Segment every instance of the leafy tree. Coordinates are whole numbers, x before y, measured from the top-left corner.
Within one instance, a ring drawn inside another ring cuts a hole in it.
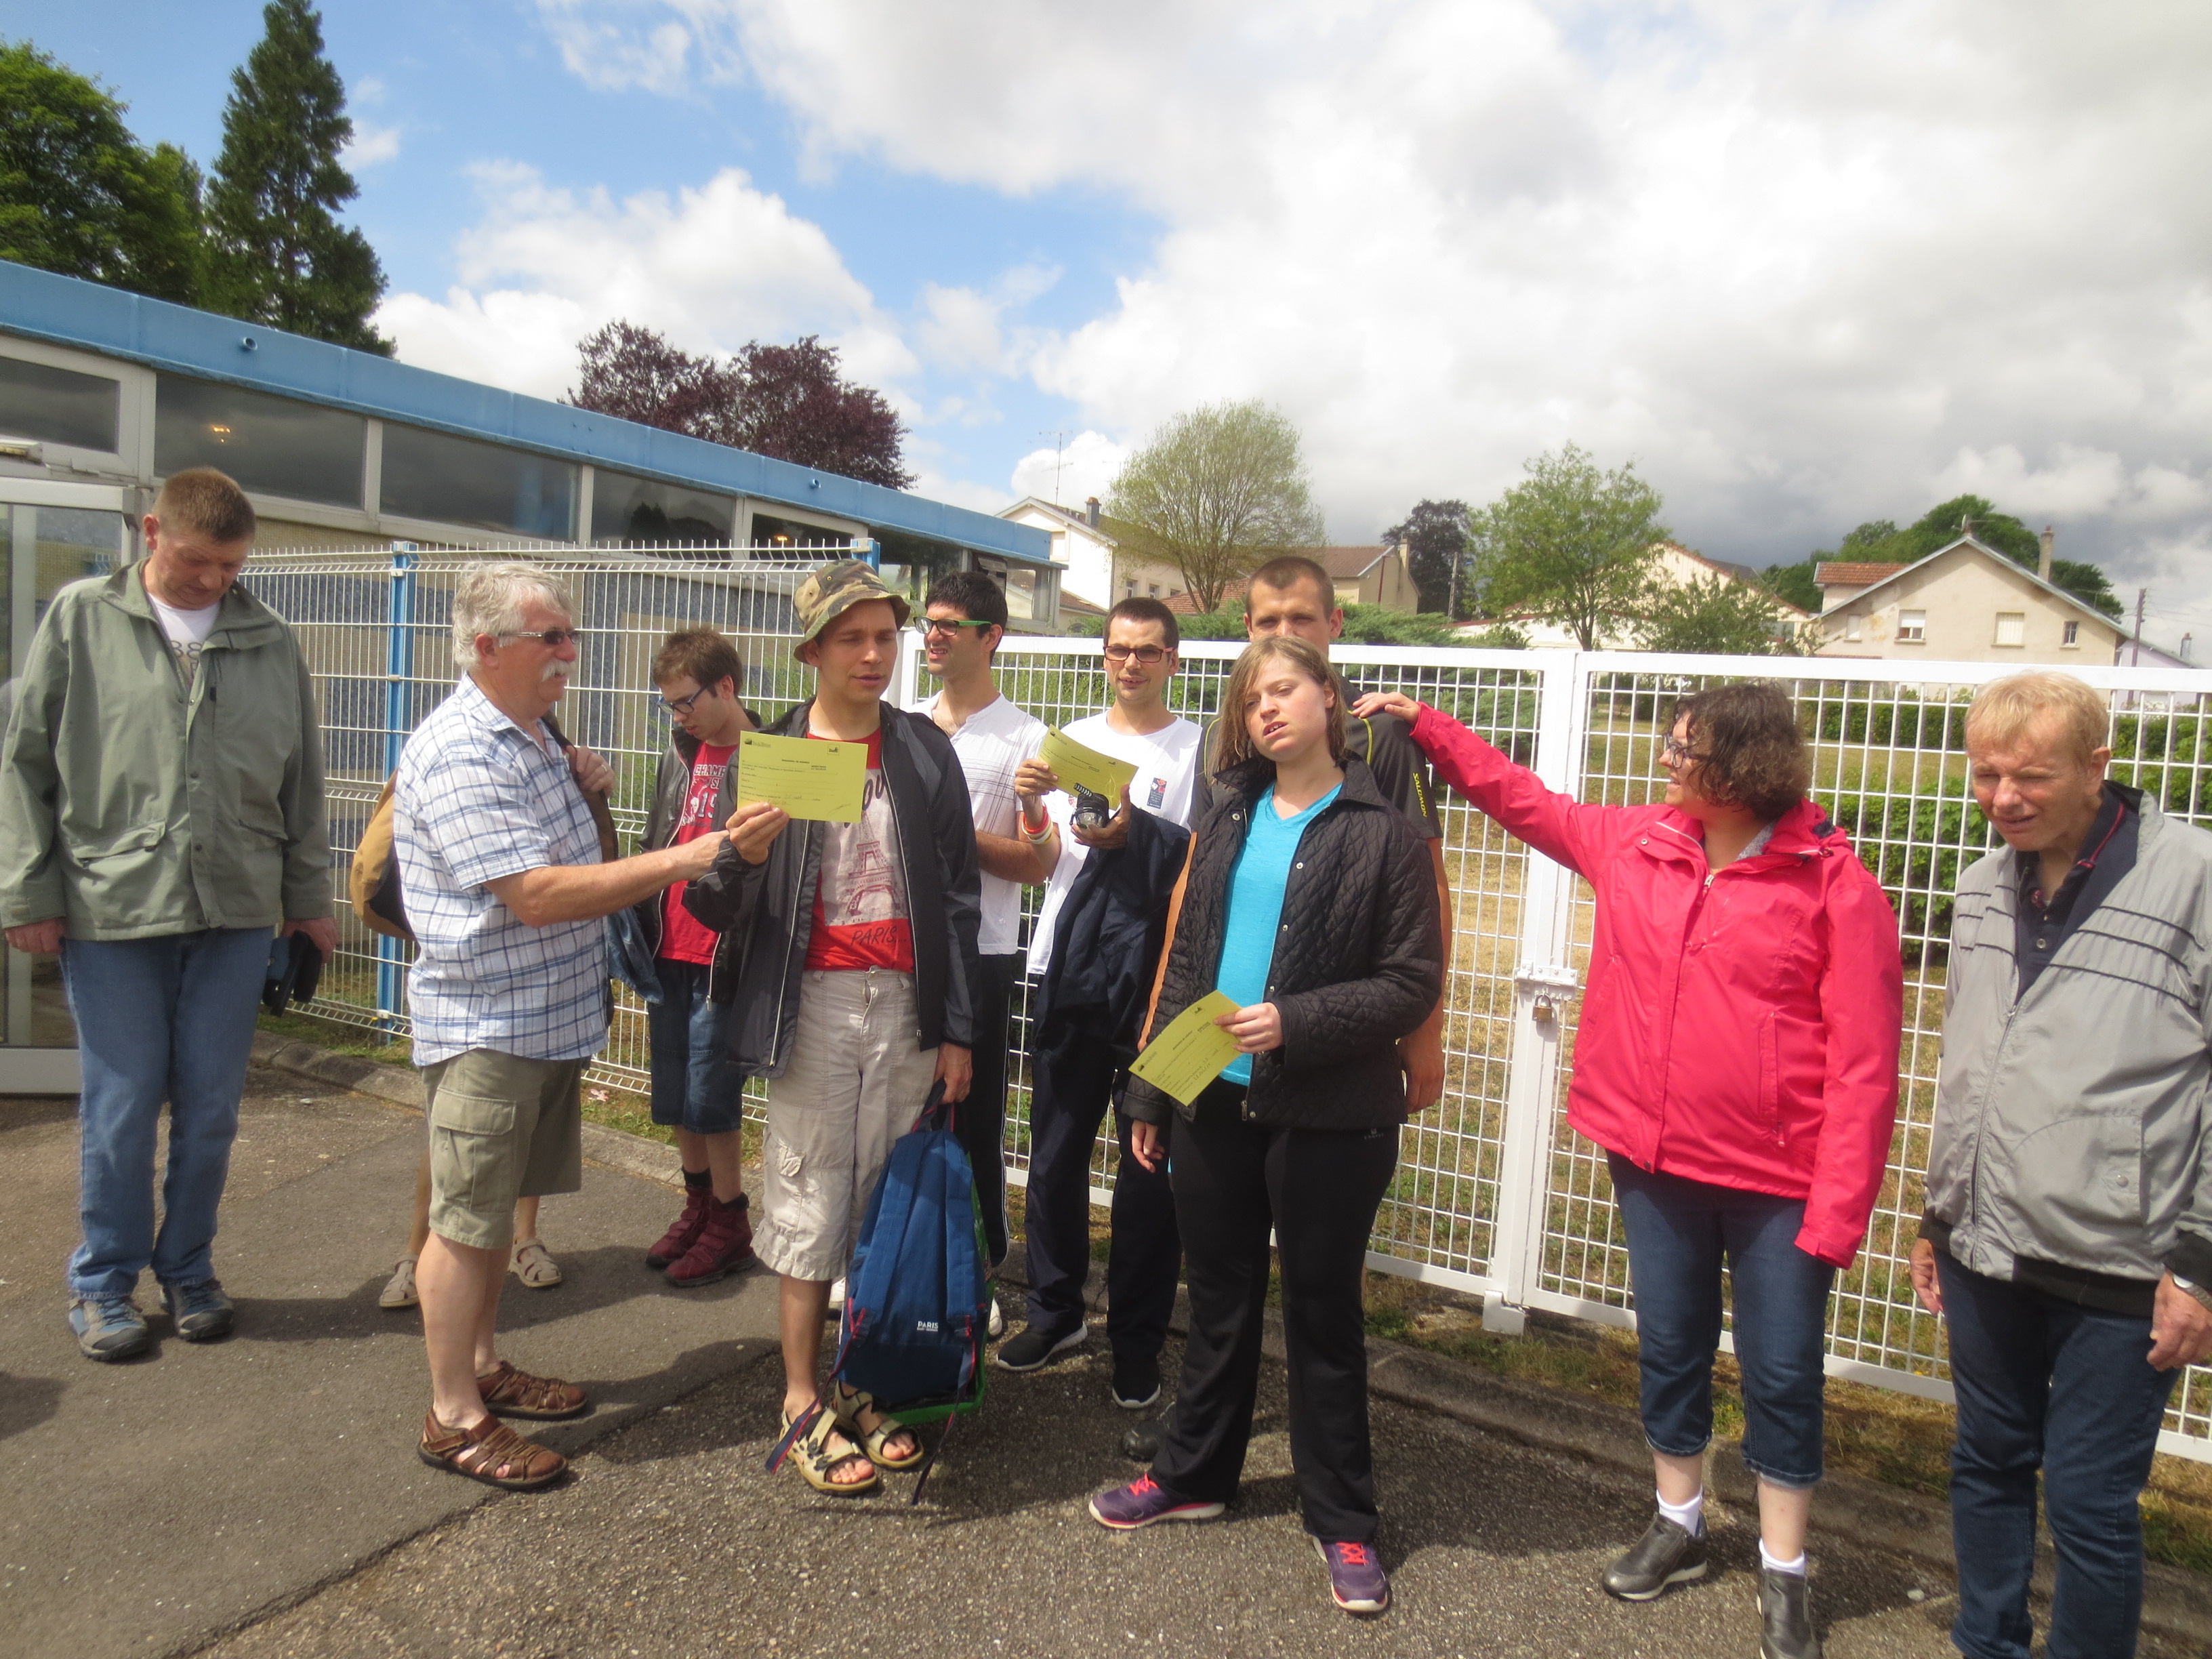
[[[580,384],[565,399],[577,406],[895,489],[905,489],[914,481],[900,461],[904,428],[880,392],[845,381],[838,372],[838,353],[811,335],[787,347],[750,342],[727,362],[685,352],[653,331],[617,319],[580,342]]]
[[[1779,623],[1770,591],[1717,573],[1680,584],[1656,580],[1648,586],[1638,628],[1640,643],[1646,650],[1741,655],[1769,654],[1777,651]]]
[[[354,131],[345,112],[343,82],[325,55],[319,13],[305,0],[269,0],[264,9],[265,35],[232,76],[232,93],[224,108],[224,141],[207,200],[211,246],[207,298],[214,308],[252,321],[387,356],[392,344],[375,333],[368,319],[386,285],[380,261],[362,232],[337,222],[332,212],[358,194],[355,181],[337,159]]]
[[[1595,649],[1607,629],[1634,619],[1644,599],[1655,545],[1672,534],[1656,517],[1663,503],[1657,491],[1635,474],[1633,465],[1602,472],[1589,453],[1569,443],[1558,455],[1544,454],[1525,464],[1529,477],[1470,517],[1470,538],[1486,607],[1494,613],[1520,610],[1572,629],[1583,649]]]
[[[1455,646],[1466,643],[1455,631],[1450,618],[1440,611],[1411,614],[1379,605],[1356,604],[1344,607],[1345,624],[1342,638],[1347,641],[1376,645]]]
[[[840,373],[838,351],[810,335],[787,347],[751,342],[736,355],[737,398],[720,441],[759,453],[899,490],[915,481],[901,463],[904,425],[879,392],[846,381]]]
[[[1908,564],[1929,556],[1967,533],[2026,568],[2035,571],[2040,567],[2040,538],[2015,515],[1999,512],[1989,500],[1969,493],[1941,503],[1902,531],[1888,520],[1863,523],[1844,538],[1840,552],[1814,554],[1814,562],[1833,559]],[[2124,609],[2100,567],[2084,562],[2054,558],[2052,583],[2110,617],[2120,619]]]
[[[1527,631],[1510,623],[1501,623],[1493,624],[1478,634],[1457,636],[1455,642],[1469,648],[1503,650],[1523,650],[1531,648],[1531,639]]]
[[[1133,526],[1135,556],[1175,565],[1200,607],[1214,611],[1228,585],[1279,553],[1324,541],[1322,516],[1311,501],[1297,430],[1281,412],[1255,400],[1206,405],[1171,418],[1127,461],[1109,490],[1107,512]]]
[[[1383,532],[1381,544],[1389,549],[1403,541],[1407,550],[1409,573],[1419,593],[1420,611],[1447,611],[1457,596],[1455,586],[1466,556],[1468,510],[1464,501],[1423,500],[1413,507],[1406,520]]]
[[[580,343],[580,382],[564,399],[573,405],[694,437],[720,442],[738,395],[738,379],[732,370],[708,358],[695,356],[677,348],[655,331],[619,319],[606,325]]]
[[[28,44],[0,45],[0,258],[180,303],[195,303],[201,288],[200,175],[181,150],[164,143],[149,152],[137,143],[121,120],[126,107],[96,82],[76,74]]]
[[[1811,559],[1795,564],[1772,564],[1762,570],[1760,583],[1770,593],[1816,616],[1823,608],[1823,598],[1815,580],[1816,562]]]

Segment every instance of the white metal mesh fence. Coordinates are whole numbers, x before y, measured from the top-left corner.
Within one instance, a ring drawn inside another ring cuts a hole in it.
[[[1899,1127],[1865,1251],[1832,1304],[1831,1370],[1863,1380],[1947,1398],[1942,1328],[1911,1297],[1905,1265],[1920,1206],[1934,1093],[1951,894],[1959,868],[1992,844],[1966,789],[1963,700],[2002,667],[1339,647],[1334,660],[1356,690],[1393,686],[1459,717],[1558,788],[1586,800],[1632,805],[1656,798],[1658,744],[1680,696],[1709,681],[1753,673],[1788,678],[1815,749],[1814,790],[1899,908],[1907,977]],[[1493,1310],[1535,1307],[1624,1325],[1633,1322],[1626,1258],[1602,1154],[1565,1128],[1563,1103],[1592,915],[1589,890],[1449,794],[1440,802],[1455,907],[1444,1101],[1407,1127],[1400,1173],[1376,1221],[1370,1264],[1484,1295]],[[400,567],[391,554],[258,555],[249,583],[297,628],[317,678],[325,729],[343,945],[312,1013],[404,1033],[404,952],[362,930],[343,905],[346,862],[401,740],[454,682],[447,624],[453,568],[473,554],[422,555]],[[584,654],[561,711],[566,727],[617,765],[616,818],[628,842],[639,834],[665,728],[656,714],[649,660],[672,628],[708,623],[735,637],[750,666],[747,702],[771,719],[803,693],[788,594],[817,554],[781,559],[763,550],[721,564],[646,553],[538,555],[577,589]],[[2114,692],[2115,776],[2150,790],[2177,816],[2211,825],[2212,673],[2085,669],[2083,677]],[[1052,725],[1101,711],[1109,698],[1096,641],[1015,638],[1000,649],[1001,690]],[[1029,1146],[1028,1013],[1034,981],[1017,985],[1006,1139],[1010,1173],[1024,1180]],[[1169,696],[1171,708],[1210,719],[1238,646],[1192,641]],[[2195,1368],[2176,1391],[2164,1448],[2212,1461],[2212,1370]],[[642,1012],[623,992],[598,1080],[641,1092],[647,1075]],[[918,640],[902,655],[900,695],[923,681]],[[1111,1187],[1111,1141],[1095,1148],[1093,1187]]]

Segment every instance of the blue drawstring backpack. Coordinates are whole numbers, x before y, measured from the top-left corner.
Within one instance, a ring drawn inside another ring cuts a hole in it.
[[[848,1269],[838,1353],[814,1405],[797,1419],[767,1461],[772,1473],[827,1402],[836,1382],[869,1393],[886,1417],[909,1427],[944,1419],[976,1409],[985,1395],[983,1351],[988,1328],[986,1251],[969,1158],[952,1130],[954,1108],[944,1102],[942,1082],[935,1085],[911,1130],[894,1143],[871,1200]],[[911,1502],[916,1503],[943,1439],[925,1457]]]

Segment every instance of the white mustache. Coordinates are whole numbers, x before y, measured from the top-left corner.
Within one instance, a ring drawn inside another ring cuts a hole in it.
[[[541,672],[541,682],[558,678],[566,678],[569,665],[556,660],[547,663]]]

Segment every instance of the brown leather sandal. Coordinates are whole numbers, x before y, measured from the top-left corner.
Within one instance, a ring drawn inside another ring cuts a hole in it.
[[[487,1408],[497,1415],[520,1419],[550,1420],[574,1418],[589,1409],[589,1401],[582,1389],[555,1378],[541,1377],[517,1370],[510,1362],[501,1361],[496,1370],[477,1378],[480,1394]]]
[[[470,1428],[451,1428],[439,1422],[433,1412],[427,1413],[418,1455],[425,1463],[507,1490],[523,1491],[541,1488],[558,1479],[568,1468],[565,1457],[525,1438],[492,1416]]]

